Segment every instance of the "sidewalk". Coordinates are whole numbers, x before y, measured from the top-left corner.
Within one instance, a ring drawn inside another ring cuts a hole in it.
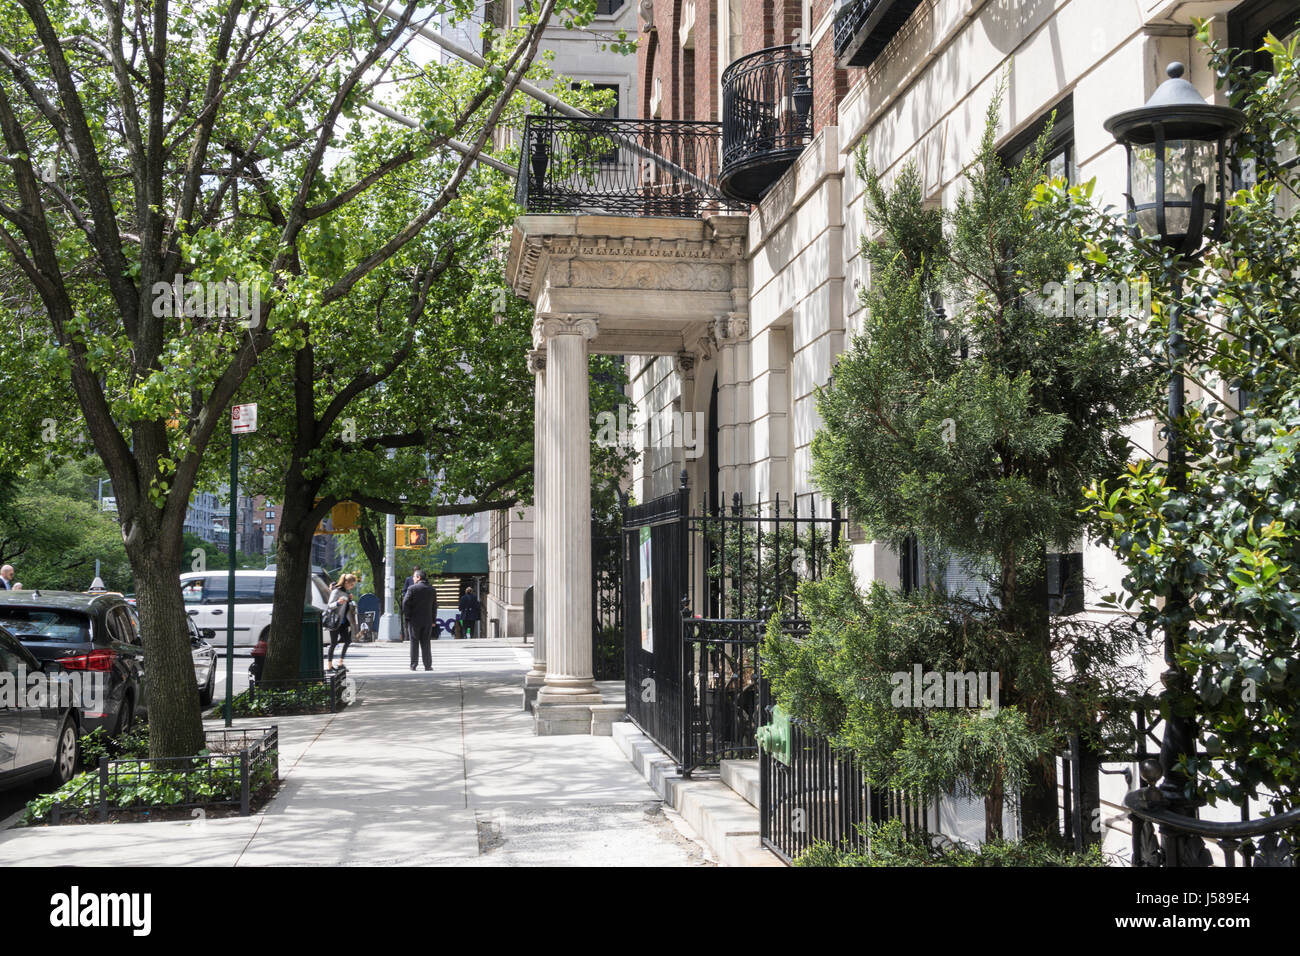
[[[313,865],[708,865],[704,852],[665,815],[660,800],[607,736],[534,737],[531,717],[519,710],[520,690],[530,651],[496,640],[433,642],[434,672],[408,670],[408,644],[356,644],[346,663],[358,683],[358,701],[338,715],[237,721],[235,725],[279,724],[281,790],[264,812],[245,818],[8,830],[0,834],[0,865]]]

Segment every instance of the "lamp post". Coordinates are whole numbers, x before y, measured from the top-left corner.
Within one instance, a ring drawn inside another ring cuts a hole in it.
[[[1166,346],[1169,364],[1167,450],[1170,487],[1177,493],[1185,489],[1186,467],[1185,445],[1177,424],[1184,413],[1184,379],[1181,368],[1185,352],[1180,320],[1183,271],[1195,263],[1207,238],[1211,243],[1222,236],[1227,217],[1226,196],[1229,143],[1246,121],[1240,110],[1209,104],[1184,77],[1184,65],[1174,62],[1167,67],[1167,78],[1143,107],[1118,113],[1106,120],[1103,127],[1127,148],[1128,220],[1133,232],[1158,240],[1168,252],[1165,278],[1173,292]],[[1195,817],[1196,805],[1185,796],[1186,776],[1175,769],[1180,758],[1194,752],[1197,729],[1194,715],[1178,715],[1169,707],[1159,756],[1163,779],[1160,789],[1169,810]],[[1187,595],[1176,581],[1166,601],[1164,694],[1171,703],[1188,690],[1187,676],[1177,664],[1176,651],[1185,641],[1190,615]],[[1163,827],[1166,866],[1195,865],[1204,862],[1205,849],[1200,838],[1187,839]]]

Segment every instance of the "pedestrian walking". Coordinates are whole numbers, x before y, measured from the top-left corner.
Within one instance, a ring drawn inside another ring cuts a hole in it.
[[[417,567],[413,570],[412,574],[406,577],[401,594],[399,598],[399,607],[404,607],[405,598],[407,593],[415,580],[415,575],[423,573],[421,569]],[[401,620],[402,640],[406,640],[410,639],[408,632],[406,618],[405,620],[404,612]]]
[[[422,570],[416,570],[413,575],[414,581],[406,591],[402,604],[403,617],[406,622],[411,644],[410,667],[414,671],[417,666],[417,658],[422,656],[425,671],[431,671],[431,639],[437,607],[437,591],[428,583],[426,573]]]
[[[475,625],[480,620],[481,614],[480,602],[472,587],[467,587],[459,602],[459,609],[466,637],[475,638]]]
[[[328,603],[331,609],[335,607],[341,608],[337,626],[330,628],[331,641],[328,652],[328,670],[334,670],[334,648],[341,642],[343,646],[340,655],[340,665],[344,661],[354,633],[358,630],[356,604],[351,593],[358,580],[356,574],[346,573],[340,577],[336,587],[331,591]]]

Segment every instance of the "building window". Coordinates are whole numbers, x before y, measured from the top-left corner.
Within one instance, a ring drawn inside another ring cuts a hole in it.
[[[1300,14],[1294,0],[1254,0],[1241,5],[1228,16],[1229,45],[1248,52],[1252,67],[1259,72],[1272,73],[1274,68],[1272,55],[1261,49],[1265,37],[1270,33],[1288,44],[1300,31]],[[1300,161],[1293,144],[1284,142],[1277,145],[1276,160],[1284,167],[1294,168]],[[1300,207],[1300,200],[1288,190],[1280,190],[1277,199],[1280,213],[1287,216],[1295,214]],[[1238,171],[1240,185],[1253,185],[1257,180],[1252,161]],[[1294,109],[1300,109],[1300,102],[1292,104]]]
[[[1005,165],[1012,168],[1020,163],[1034,146],[1047,127],[1054,111],[1055,119],[1044,156],[1045,171],[1053,178],[1063,176],[1071,184],[1077,183],[1078,177],[1075,159],[1073,130],[1074,126],[1072,94],[1067,96],[1007,143],[999,153]]]
[[[596,8],[595,12],[597,16],[614,16],[621,10],[624,4],[625,0],[597,0]]]
[[[584,85],[589,85],[591,89],[598,91],[610,91],[613,95],[613,104],[601,112],[598,116],[608,119],[619,119],[621,102],[620,95],[620,86],[615,83],[596,83],[584,84],[580,82],[574,82],[571,87],[575,90],[581,90]]]
[[[267,523],[265,526],[265,533],[270,534],[275,534],[275,525],[272,523]]]
[[[275,512],[273,508],[267,508],[265,516],[266,518],[271,519],[275,518]]]

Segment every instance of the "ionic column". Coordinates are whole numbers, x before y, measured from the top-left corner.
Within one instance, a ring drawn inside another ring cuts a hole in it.
[[[543,532],[547,564],[545,602],[546,674],[535,705],[538,734],[590,732],[590,704],[602,701],[592,674],[591,495],[589,393],[587,342],[596,335],[597,323],[591,315],[540,315],[534,326],[534,345],[546,345],[546,428]]]
[[[533,617],[534,639],[532,668],[525,674],[523,708],[528,711],[545,679],[547,652],[545,617],[546,597],[546,570],[548,562],[543,516],[545,507],[546,471],[544,460],[548,443],[546,427],[546,356],[543,350],[538,349],[529,353],[528,364],[534,375],[535,389],[533,543],[534,580]]]

